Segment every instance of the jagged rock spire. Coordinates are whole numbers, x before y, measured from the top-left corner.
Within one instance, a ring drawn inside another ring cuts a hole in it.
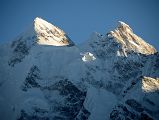
[[[133,51],[144,54],[152,54],[156,52],[156,49],[154,47],[147,43],[135,34],[134,35],[133,31],[126,23],[119,21],[119,23],[116,29],[112,31],[111,30],[108,34],[107,33],[108,37],[114,38],[120,45],[121,43],[122,48],[125,48],[126,51]]]

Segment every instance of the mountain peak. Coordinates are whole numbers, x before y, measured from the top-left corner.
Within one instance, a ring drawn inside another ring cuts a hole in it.
[[[34,19],[34,23],[35,21],[36,23],[41,21],[46,22],[46,21],[39,17],[37,17]]]
[[[152,46],[144,41],[143,39],[139,37],[135,34],[134,34],[132,29],[131,29],[129,25],[121,21],[119,21],[118,24],[117,28],[115,30],[111,31],[107,34],[108,38],[114,38],[114,40],[120,44],[125,51],[133,51],[138,53],[147,54],[152,54],[156,52],[156,49]]]
[[[46,28],[51,29],[54,27],[57,28],[57,27],[43,19],[39,17],[36,17],[34,20],[34,28],[36,29],[40,29],[38,28],[42,29]]]
[[[48,22],[42,19],[43,18],[36,17],[34,20],[34,28],[37,38],[38,45],[39,44],[46,45],[61,46],[73,45],[74,44],[66,34],[64,31]]]
[[[120,30],[129,32],[133,32],[129,25],[121,21],[118,21],[118,27],[116,27]]]

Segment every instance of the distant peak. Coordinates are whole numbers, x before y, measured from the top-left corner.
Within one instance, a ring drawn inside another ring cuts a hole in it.
[[[135,34],[134,34],[132,29],[131,29],[129,25],[121,21],[118,21],[118,25],[115,30],[108,32],[110,33],[107,33],[108,38],[114,38],[114,40],[120,44],[121,44],[122,48],[123,48],[127,51],[133,51],[144,54],[152,54],[156,52],[156,49],[152,46],[147,43]]]
[[[39,17],[36,17],[34,20],[34,28],[38,30],[42,29],[40,30],[50,29],[54,29],[52,28],[59,29],[62,33],[63,31],[59,28],[57,27],[43,19]]]
[[[55,27],[55,26],[43,19],[39,17],[36,17],[34,20],[34,27],[40,27],[38,26],[45,27],[49,27],[47,28]]]
[[[36,33],[37,39],[38,37],[37,43],[38,41],[38,44],[48,45],[59,46],[67,46],[74,45],[74,44],[66,34],[64,31],[50,23],[42,19],[43,18],[36,17],[34,20],[34,29]]]
[[[118,21],[118,27],[117,28],[122,30],[125,31],[129,30],[129,31],[133,32],[129,25],[121,21]]]
[[[38,17],[37,17],[33,20],[36,22],[40,20],[44,20],[42,18]]]
[[[39,17],[36,17],[34,20],[35,23],[41,23],[52,24],[43,19]]]
[[[118,26],[130,27],[129,26],[129,25],[122,21],[118,21]]]

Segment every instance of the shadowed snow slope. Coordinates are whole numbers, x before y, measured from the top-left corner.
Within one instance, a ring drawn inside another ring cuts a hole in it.
[[[30,29],[21,34],[14,40],[0,45],[0,118],[3,120],[158,120],[159,116],[159,53],[150,45],[134,34],[131,28],[126,24],[120,21],[117,28],[103,36],[98,33],[93,33],[89,39],[85,43],[78,47],[74,44],[62,30],[39,18],[36,18]]]

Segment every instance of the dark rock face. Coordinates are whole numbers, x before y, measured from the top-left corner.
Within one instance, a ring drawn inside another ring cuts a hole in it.
[[[49,118],[48,111],[38,108],[33,108],[33,112],[30,114],[29,115],[26,111],[22,110],[21,109],[20,116],[16,119],[19,120],[52,120]]]
[[[40,71],[36,65],[35,65],[31,67],[29,72],[24,82],[24,83],[21,88],[22,88],[23,91],[26,91],[30,88],[34,87],[38,88],[41,86],[38,84],[38,80],[41,80],[40,75]]]
[[[44,94],[44,96],[49,105],[49,110],[45,110],[40,107],[42,106],[36,107],[38,108],[33,107],[31,108],[32,110],[31,114],[26,112],[25,110],[21,110],[20,116],[16,119],[19,120],[87,120],[90,114],[90,113],[83,105],[86,95],[86,91],[82,91],[77,88],[72,82],[65,78],[61,77],[60,80],[51,85],[47,86],[40,86],[38,83],[39,80],[41,80],[40,75],[40,71],[37,66],[33,66],[30,70],[22,87],[22,90],[26,92],[27,92],[28,89],[35,87],[40,89]],[[55,99],[51,98],[55,95]],[[59,97],[60,99],[60,100],[58,99]]]
[[[118,49],[120,48],[120,44],[116,42],[115,41],[112,37],[112,39],[105,38],[107,39],[102,39],[102,37],[100,36],[98,36],[99,41],[95,41],[91,43],[89,43],[90,46],[97,57],[103,60],[105,60],[115,55],[117,50]]]
[[[129,60],[126,58],[117,58],[119,59],[116,63],[115,61],[114,67],[115,71],[116,69],[117,71],[120,75],[120,76],[123,81],[128,80],[131,78],[134,78],[141,74],[141,68],[143,67],[142,63],[138,62],[135,62],[131,60]]]
[[[70,44],[66,46],[70,47],[75,46],[75,43],[71,40],[67,34],[65,34],[66,37],[69,43]]]
[[[159,52],[156,52],[156,53],[148,57],[151,58],[149,60],[153,63],[151,63],[153,70],[151,74],[151,76],[155,78],[158,77],[159,77],[159,68],[158,70],[159,66]]]
[[[90,115],[90,112],[83,106],[81,109],[81,110],[77,116],[75,120],[87,120]]]
[[[20,37],[19,39],[12,42],[11,47],[13,50],[12,54],[13,52],[13,54],[9,61],[8,60],[8,65],[12,67],[16,66],[14,65],[21,62],[22,62],[22,61],[25,57],[26,56],[28,55],[32,45],[34,45],[34,42],[36,38],[37,37],[33,36],[31,37],[26,38]]]
[[[141,113],[140,118],[139,120],[154,120],[146,114],[145,113]]]
[[[143,112],[142,110],[142,113],[140,109],[140,112],[137,112],[130,109],[127,109],[129,108],[121,104],[117,106],[110,114],[110,120],[153,120],[148,114]],[[140,104],[135,101],[134,103],[134,99],[133,102],[131,101],[134,105],[135,104],[134,106],[136,106],[138,104]],[[140,105],[139,105],[140,107],[142,106]]]
[[[128,110],[127,107],[126,107],[122,105],[118,105],[116,108],[116,109],[113,110],[110,114],[110,120],[128,120],[126,119],[133,120],[137,120],[139,118],[137,114],[136,116],[135,113]]]
[[[12,44],[13,48],[15,46],[14,50],[13,49],[13,54],[14,54],[8,63],[9,65],[13,67],[15,64],[22,62],[22,58],[23,60],[26,54],[27,56],[29,53],[29,49],[31,49],[27,46],[25,41],[21,41],[19,39],[16,45],[17,46],[13,45]]]
[[[60,96],[64,98],[62,101],[63,102],[58,102],[58,104],[54,104],[54,110],[52,110],[58,114],[55,117],[54,115],[54,119],[69,120],[74,120],[80,111],[81,110],[85,112],[85,116],[87,119],[89,113],[86,109],[82,108],[83,104],[84,101],[86,96],[86,92],[81,91],[73,84],[69,81],[67,80],[69,79],[66,79],[62,80],[49,87],[43,89],[48,90],[53,92],[56,91],[58,92]],[[50,101],[52,101],[49,98],[47,99]],[[81,115],[82,117],[82,114]],[[84,115],[83,116],[84,118]]]
[[[154,64],[155,68],[159,68],[159,61],[158,63],[159,59],[159,52],[156,52],[155,56],[156,54],[155,66]]]
[[[144,109],[140,103],[133,99],[128,99],[125,103],[127,104],[133,109],[138,112],[142,112]]]

